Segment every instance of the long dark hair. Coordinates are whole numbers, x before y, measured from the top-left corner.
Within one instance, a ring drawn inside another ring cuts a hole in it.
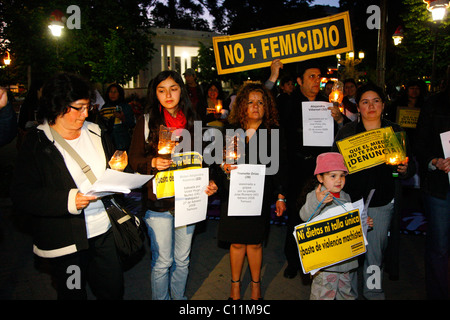
[[[108,104],[114,104],[121,103],[125,102],[125,93],[123,87],[118,84],[114,83],[110,85],[109,85],[106,91],[105,96],[105,103]],[[113,102],[113,101],[110,100],[109,93],[110,92],[112,88],[116,88],[119,94],[118,100]]]
[[[146,152],[155,155],[157,151],[157,147],[159,138],[159,131],[160,125],[165,125],[163,110],[157,97],[156,90],[158,85],[163,81],[171,77],[180,87],[181,91],[180,100],[177,107],[182,110],[187,120],[186,129],[192,132],[194,125],[194,121],[198,119],[193,109],[189,96],[182,78],[176,71],[168,70],[159,73],[155,78],[150,81],[148,88],[147,103],[144,109],[144,113],[149,113],[149,135],[146,139],[148,143],[146,146]]]

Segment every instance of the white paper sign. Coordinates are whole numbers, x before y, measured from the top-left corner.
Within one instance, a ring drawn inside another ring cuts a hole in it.
[[[174,171],[175,210],[175,227],[183,226],[199,222],[206,219],[208,200],[208,196],[205,191],[206,188],[209,183],[209,168],[202,168],[200,169],[180,170]]]
[[[261,215],[263,195],[264,191],[265,173],[266,165],[260,165],[243,164],[237,165],[237,169],[231,170],[230,179],[229,199],[228,204],[228,216],[257,216]]]
[[[332,146],[334,139],[334,120],[328,107],[333,107],[332,103],[320,101],[310,101],[306,102],[302,102],[303,139],[303,146]]]
[[[126,194],[131,192],[131,190],[140,188],[151,179],[154,175],[146,175],[127,173],[115,170],[110,169],[108,168],[103,174],[100,178],[98,178],[95,182],[89,189],[84,192],[87,195],[94,195],[99,197],[109,195],[115,193],[124,193]]]
[[[448,132],[441,133],[440,135],[445,158],[449,158],[450,156],[450,131],[446,131]],[[450,181],[450,171],[448,174],[449,178],[449,183]]]

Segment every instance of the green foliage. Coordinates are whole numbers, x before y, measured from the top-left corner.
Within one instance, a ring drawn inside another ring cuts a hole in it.
[[[99,81],[103,83],[116,82],[123,83],[138,74],[139,70],[144,69],[151,57],[154,50],[150,39],[149,24],[145,9],[149,1],[101,1],[80,0],[76,2],[81,11],[81,29],[72,29],[64,28],[62,36],[58,39],[52,36],[48,28],[51,13],[56,9],[62,11],[67,18],[70,14],[65,14],[69,2],[60,0],[41,1],[27,0],[19,2],[12,0],[3,0],[0,9],[0,19],[5,23],[0,29],[0,53],[7,48],[14,54],[13,66],[20,76],[17,80],[21,82],[26,82],[27,76],[27,70],[31,69],[33,76],[45,79],[59,71],[76,72],[95,81]]]
[[[402,42],[398,47],[398,53],[401,62],[397,67],[397,71],[404,75],[404,79],[413,78],[420,78],[431,75],[432,70],[433,52],[436,40],[436,68],[438,77],[444,75],[449,62],[450,48],[450,34],[449,29],[450,21],[448,12],[443,22],[432,22],[431,13],[426,10],[426,4],[421,0],[403,0],[406,10],[401,15],[404,25],[404,38]]]

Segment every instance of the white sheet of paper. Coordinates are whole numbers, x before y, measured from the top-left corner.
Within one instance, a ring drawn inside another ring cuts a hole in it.
[[[127,173],[110,169],[108,168],[103,174],[89,189],[84,192],[87,195],[95,195],[99,197],[109,195],[115,193],[130,193],[132,189],[137,189],[141,187],[151,179],[154,175],[146,175]]]
[[[265,173],[266,169],[265,165],[260,165],[243,164],[237,165],[237,169],[231,170],[228,207],[228,216],[257,216],[261,215],[263,195],[264,191]]]
[[[208,202],[208,195],[204,192],[209,182],[209,168],[202,168],[200,169],[180,170],[174,171],[175,210],[175,227],[183,226],[199,222],[205,220],[206,218]]]
[[[331,115],[331,111],[327,108],[334,105],[331,103],[320,101],[309,101],[307,102],[302,102],[303,139],[303,146],[332,146],[334,139],[334,120]]]
[[[445,158],[449,158],[450,156],[450,131],[446,131],[448,132],[441,133],[440,135]],[[448,174],[449,178],[449,183],[450,181],[450,171]]]

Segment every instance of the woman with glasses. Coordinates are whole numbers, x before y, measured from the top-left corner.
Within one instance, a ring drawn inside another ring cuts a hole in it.
[[[85,121],[91,108],[92,90],[90,84],[78,76],[62,73],[49,80],[43,87],[42,101],[38,114],[38,127],[28,133],[20,151],[17,161],[11,196],[16,211],[30,216],[33,234],[33,252],[38,256],[47,259],[51,266],[52,275],[56,281],[58,299],[87,299],[86,282],[88,282],[93,293],[99,299],[121,299],[123,294],[123,271],[116,249],[109,219],[101,200],[94,196],[88,196],[83,193],[92,185],[79,165],[57,140],[59,136],[73,148],[90,167],[96,177],[101,176],[108,166],[108,161],[114,151],[112,144],[102,133],[98,125]]]

